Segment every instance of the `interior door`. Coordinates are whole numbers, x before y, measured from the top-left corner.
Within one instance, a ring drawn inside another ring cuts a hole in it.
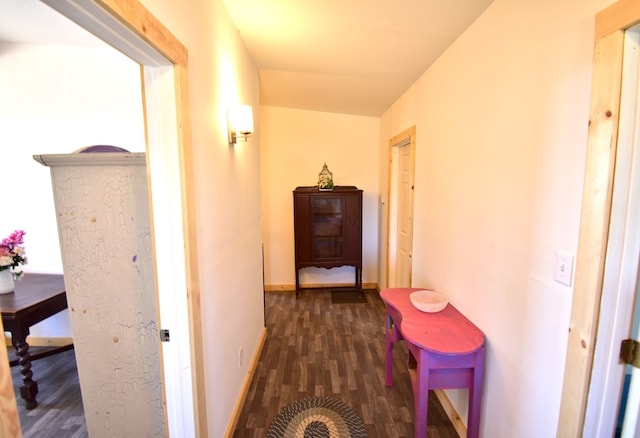
[[[412,262],[412,219],[413,215],[412,206],[412,195],[413,189],[411,165],[411,143],[398,146],[398,181],[397,192],[398,206],[396,252],[396,287],[411,287]]]
[[[389,287],[410,287],[412,274],[413,212],[415,128],[403,133],[391,140],[390,198],[389,225],[388,282]]]

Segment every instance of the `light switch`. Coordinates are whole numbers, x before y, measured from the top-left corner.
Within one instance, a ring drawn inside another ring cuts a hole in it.
[[[574,258],[573,254],[566,253],[562,252],[558,252],[557,257],[556,263],[555,278],[556,281],[567,286],[571,286],[572,277],[573,271],[573,264]]]

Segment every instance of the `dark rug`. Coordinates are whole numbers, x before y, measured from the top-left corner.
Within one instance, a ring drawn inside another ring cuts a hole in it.
[[[332,304],[339,304],[362,303],[367,303],[367,299],[364,290],[355,288],[346,288],[344,289],[337,289],[331,290],[331,300]]]
[[[295,402],[281,409],[280,413],[274,418],[267,432],[266,438],[364,438],[368,436],[362,421],[352,408],[340,400],[327,397],[310,397]]]

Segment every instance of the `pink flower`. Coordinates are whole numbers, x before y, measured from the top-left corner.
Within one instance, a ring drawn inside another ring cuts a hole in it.
[[[23,238],[24,234],[26,234],[25,231],[21,230],[17,230],[12,233],[0,243],[0,246],[11,247],[13,247],[24,243]]]
[[[27,263],[27,260],[24,248],[21,246],[25,240],[23,238],[26,233],[22,230],[16,230],[0,242],[0,271],[8,269],[11,269],[14,277],[18,277],[22,275],[22,271],[18,270],[19,266]]]

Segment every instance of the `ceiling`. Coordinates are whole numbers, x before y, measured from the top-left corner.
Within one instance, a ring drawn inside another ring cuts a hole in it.
[[[223,0],[247,48],[259,70],[261,104],[319,111],[369,116],[379,116],[413,84],[418,78],[438,57],[488,6],[491,0],[229,0]],[[84,45],[101,44],[96,38],[37,0],[0,0],[0,41],[15,43],[46,43]]]
[[[4,43],[27,44],[43,44],[94,45],[103,45],[103,43],[91,34],[80,27],[45,4],[38,0],[0,0],[0,42]]]
[[[416,81],[419,77],[437,58],[488,6],[493,0],[232,0],[223,0],[244,42],[260,71],[260,95],[262,104],[378,117]]]

